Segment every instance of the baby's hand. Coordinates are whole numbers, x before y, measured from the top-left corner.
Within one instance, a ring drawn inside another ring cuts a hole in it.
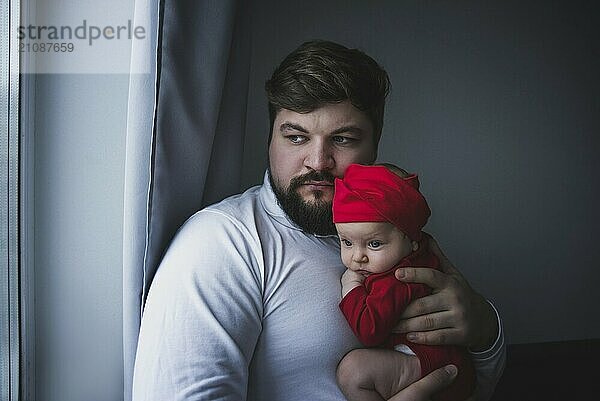
[[[349,269],[346,269],[341,278],[342,285],[344,285],[348,284],[352,282],[357,282],[360,284],[362,284],[365,278],[364,276],[356,272]]]
[[[347,269],[343,274],[341,278],[342,290],[342,298],[353,289],[359,286],[361,286],[365,278],[364,276],[360,274],[349,269]]]

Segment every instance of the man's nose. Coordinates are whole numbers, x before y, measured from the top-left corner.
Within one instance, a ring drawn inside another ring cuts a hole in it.
[[[314,140],[313,145],[309,150],[309,154],[307,154],[305,161],[305,166],[313,170],[320,171],[329,170],[333,169],[335,163],[331,146],[324,141]]]

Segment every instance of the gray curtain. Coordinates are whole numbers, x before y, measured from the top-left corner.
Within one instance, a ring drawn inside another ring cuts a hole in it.
[[[134,24],[144,26],[148,34],[146,40],[133,41],[127,129],[125,185],[123,262],[124,400],[130,400],[136,347],[144,300],[164,251],[178,227],[192,214],[204,206],[239,191],[245,126],[250,54],[250,25],[247,1],[136,0]]]

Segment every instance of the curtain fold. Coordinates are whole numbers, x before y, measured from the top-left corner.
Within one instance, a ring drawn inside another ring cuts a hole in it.
[[[124,400],[130,400],[136,346],[144,300],[163,253],[176,230],[189,216],[202,207],[239,191],[245,125],[251,43],[247,1],[136,0],[134,24],[146,26],[149,40],[133,42],[132,54],[126,148],[123,257]]]

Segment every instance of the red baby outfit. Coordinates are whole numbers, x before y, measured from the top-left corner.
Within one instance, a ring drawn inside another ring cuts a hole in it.
[[[340,301],[340,307],[351,328],[363,345],[370,347],[379,347],[392,349],[399,344],[406,344],[419,358],[421,366],[421,377],[438,368],[452,363],[458,367],[459,374],[452,384],[433,398],[437,400],[457,401],[465,399],[472,394],[475,384],[475,373],[470,359],[462,348],[454,346],[430,346],[410,343],[403,334],[391,333],[405,307],[414,299],[428,295],[431,291],[428,287],[422,284],[401,282],[395,278],[394,273],[397,267],[412,266],[424,266],[439,269],[438,257],[427,251],[428,247],[426,236],[421,242],[418,250],[402,260],[399,265],[386,272],[368,276],[362,286],[355,287]]]
[[[430,211],[425,200],[418,190],[418,178],[414,175],[403,179],[382,166],[350,165],[347,170],[343,180],[336,179],[333,205],[334,223],[347,222],[377,221],[390,222],[405,233],[413,240],[419,241],[418,250],[401,260],[397,266],[385,272],[368,276],[361,286],[355,287],[340,301],[340,307],[350,326],[357,337],[364,345],[370,347],[374,346],[393,349],[397,344],[406,344],[419,358],[421,366],[421,377],[446,364],[455,364],[458,369],[458,376],[450,386],[432,398],[437,401],[453,401],[464,400],[472,394],[475,386],[475,373],[470,359],[462,348],[454,346],[430,346],[411,343],[401,334],[391,333],[401,314],[409,303],[413,300],[430,294],[430,288],[422,284],[401,282],[394,277],[395,268],[406,266],[440,268],[438,257],[430,252],[427,237],[423,236],[421,230],[430,215]]]

